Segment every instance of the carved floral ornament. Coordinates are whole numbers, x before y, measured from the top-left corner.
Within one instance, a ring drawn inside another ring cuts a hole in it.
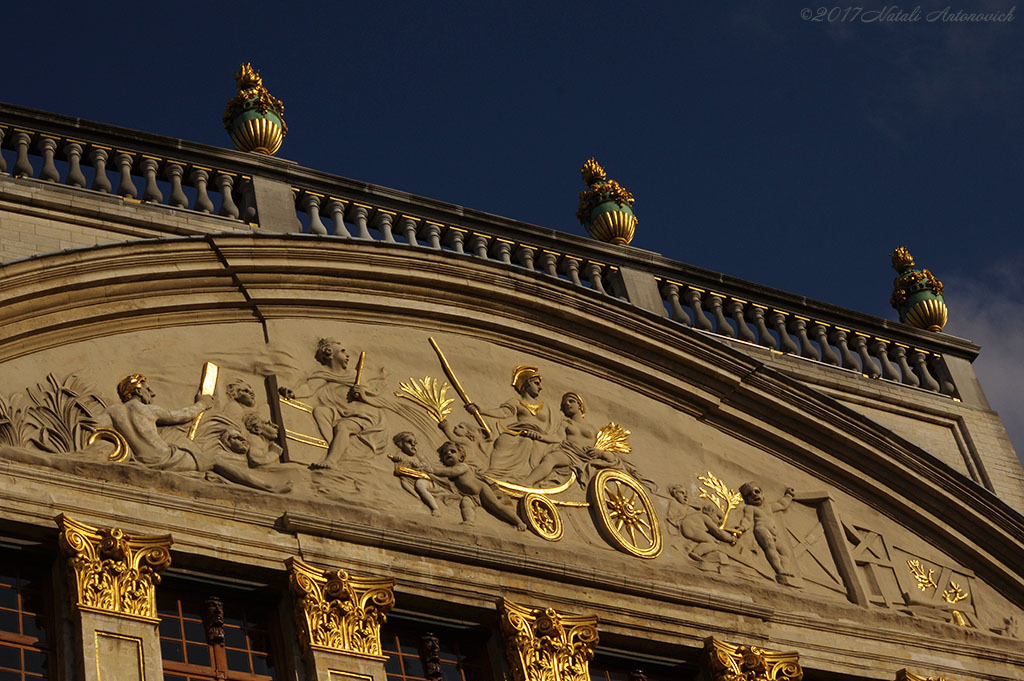
[[[709,681],[800,681],[803,677],[803,672],[799,662],[799,652],[778,652],[747,645],[734,645],[709,637],[704,641],[703,662]]]
[[[515,681],[590,681],[588,663],[594,657],[593,649],[598,644],[597,616],[575,616],[563,615],[550,608],[542,609],[532,609],[501,599],[499,603],[501,626],[506,642],[506,653]]]
[[[156,621],[155,587],[160,581],[160,572],[170,565],[171,559],[169,551],[172,542],[171,535],[151,536],[131,535],[118,528],[96,528],[74,520],[63,514],[56,519],[60,530],[60,545],[67,557],[67,569],[71,592],[76,606],[81,609],[94,610]]]
[[[393,591],[395,580],[391,578],[372,578],[351,576],[343,570],[320,570],[296,558],[289,558],[286,562],[290,575],[289,582],[296,598],[295,609],[296,622],[307,646],[354,654],[383,657],[380,639],[380,627],[395,602]]]
[[[911,672],[906,669],[900,669],[896,675],[896,681],[950,681],[944,677],[934,677],[930,676],[928,677],[920,676]]]

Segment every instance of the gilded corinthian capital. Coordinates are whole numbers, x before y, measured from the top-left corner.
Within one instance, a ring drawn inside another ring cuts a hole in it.
[[[327,650],[373,656],[381,656],[380,627],[395,602],[393,591],[395,580],[391,578],[369,578],[352,576],[342,570],[319,570],[297,558],[289,558],[286,562],[290,575],[290,585],[296,599],[295,614],[297,624],[306,645]]]
[[[501,598],[499,605],[502,631],[506,642],[506,655],[516,681],[590,681],[588,663],[593,657],[593,649],[598,644],[597,616],[574,616],[562,615],[552,609],[529,609]]]
[[[94,528],[62,514],[56,519],[60,530],[60,546],[67,557],[67,570],[71,595],[77,608],[156,620],[155,586],[160,582],[160,572],[170,565],[171,559],[169,551],[172,541],[171,535],[151,536],[131,535],[118,528]]]
[[[799,652],[778,652],[747,645],[733,645],[710,637],[705,640],[702,662],[707,678],[711,681],[800,681],[804,675],[799,663]]]

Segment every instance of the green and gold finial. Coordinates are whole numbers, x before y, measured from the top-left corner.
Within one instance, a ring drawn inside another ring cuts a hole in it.
[[[631,242],[638,221],[631,208],[634,202],[634,196],[614,180],[608,180],[605,170],[594,158],[590,158],[584,164],[580,171],[583,181],[590,187],[580,193],[577,215],[578,221],[585,226],[592,238],[611,243],[625,245]]]
[[[900,274],[894,281],[894,291],[890,300],[892,307],[899,312],[900,321],[914,327],[936,332],[942,331],[948,319],[948,310],[943,298],[943,285],[928,269],[916,270],[914,260],[906,246],[899,246],[890,254],[892,266]]]
[[[240,71],[233,75],[239,91],[237,95],[227,102],[222,121],[231,137],[234,147],[239,150],[273,155],[278,151],[287,132],[287,126],[283,120],[284,107],[283,103],[267,91],[258,72],[252,67],[251,63],[241,64]]]

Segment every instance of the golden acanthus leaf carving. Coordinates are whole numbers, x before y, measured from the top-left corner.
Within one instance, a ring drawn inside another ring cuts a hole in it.
[[[935,677],[930,676],[926,677],[915,674],[904,668],[899,670],[896,675],[896,681],[947,681],[947,678],[941,676]]]
[[[156,620],[155,586],[160,582],[160,572],[170,565],[171,559],[169,551],[172,541],[171,535],[149,536],[129,534],[118,528],[98,528],[87,525],[62,514],[56,519],[60,530],[60,545],[67,558],[67,570],[71,594],[76,607]]]
[[[588,665],[594,654],[593,649],[598,644],[597,617],[563,615],[550,608],[544,609],[532,609],[501,599],[499,603],[501,627],[506,643],[506,653],[515,681],[590,681]]]
[[[395,602],[393,591],[395,580],[389,577],[373,578],[352,576],[343,570],[320,570],[297,558],[289,558],[286,562],[290,575],[289,582],[296,599],[295,608],[296,621],[307,646],[363,655],[381,656],[380,627]]]
[[[803,675],[798,652],[778,652],[747,645],[733,645],[710,637],[705,640],[702,661],[708,678],[712,681],[800,681]]]

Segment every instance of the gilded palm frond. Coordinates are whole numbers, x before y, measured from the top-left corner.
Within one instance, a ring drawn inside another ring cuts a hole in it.
[[[433,419],[439,423],[444,420],[452,411],[451,407],[455,398],[447,398],[446,394],[450,386],[446,382],[442,383],[433,377],[426,376],[421,379],[410,378],[408,382],[399,383],[400,390],[393,393],[398,397],[407,399],[424,408]]]
[[[629,454],[632,450],[628,440],[631,432],[617,424],[613,423],[609,423],[598,431],[594,447],[598,449],[620,454]]]
[[[708,499],[718,507],[722,514],[722,518],[719,525],[720,528],[725,528],[728,516],[732,509],[739,505],[742,500],[742,496],[738,491],[729,489],[725,482],[719,479],[709,471],[705,476],[697,476],[701,484],[699,497]]]

